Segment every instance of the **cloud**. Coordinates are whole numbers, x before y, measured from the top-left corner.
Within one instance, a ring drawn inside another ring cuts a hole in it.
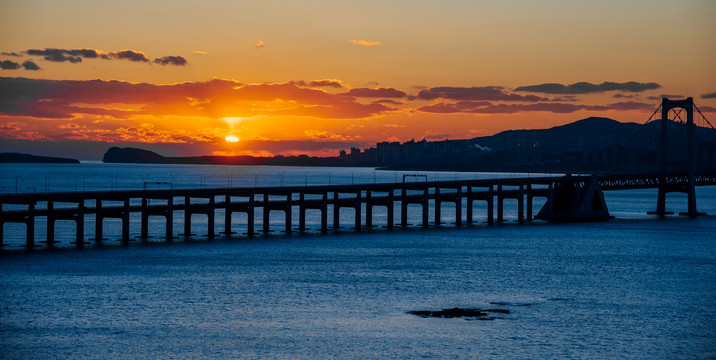
[[[377,100],[373,102],[373,103],[389,105],[402,105],[403,103],[399,101],[397,101],[386,99],[380,99],[382,100]]]
[[[0,61],[0,69],[5,70],[15,70],[20,68],[21,66],[20,64],[9,60],[4,60],[6,61]]]
[[[593,84],[586,82],[580,82],[568,85],[553,83],[546,83],[537,85],[523,86],[517,88],[513,91],[524,92],[532,92],[552,94],[579,94],[594,93],[610,91],[617,91],[640,92],[647,90],[657,89],[661,87],[658,83],[641,83],[632,81],[623,83],[608,82],[604,82],[600,84]]]
[[[527,102],[548,101],[549,99],[532,95],[509,94],[502,90],[505,88],[494,86],[488,86],[484,87],[435,87],[419,91],[416,99],[427,100],[441,99],[456,100],[466,100],[473,101],[477,100],[498,101],[523,101]]]
[[[709,99],[716,98],[716,92],[714,92],[712,93],[702,94],[700,97],[703,99]]]
[[[380,88],[376,89],[366,88],[353,88],[348,91],[347,95],[356,97],[379,98],[404,98],[408,95],[403,91],[392,88]]]
[[[662,94],[658,96],[650,96],[646,98],[647,100],[656,101],[660,101],[663,99],[661,98],[677,99],[681,99],[686,97],[682,95],[668,94]]]
[[[23,55],[19,53],[13,52],[1,52],[0,55],[7,56],[22,57]]]
[[[619,93],[614,95],[613,94],[613,98],[635,98],[639,96],[637,95],[626,95]]]
[[[203,51],[202,51],[196,50],[198,51],[194,51],[193,54],[198,55],[207,55],[210,53]]]
[[[154,59],[154,63],[160,64],[163,65],[170,65],[183,66],[187,64],[187,60],[184,58],[180,56],[164,56],[166,57],[158,58]]]
[[[32,61],[29,60],[22,63],[22,65],[25,70],[40,70],[40,68],[37,64]]]
[[[367,46],[379,46],[383,45],[381,43],[377,41],[357,40],[350,40],[351,43],[356,45]]]
[[[341,82],[340,80],[334,79],[325,79],[321,80],[317,80],[311,81],[308,85],[308,86],[313,87],[326,87],[343,88],[344,86]]]
[[[123,59],[135,62],[150,62],[143,52],[128,49],[120,51],[107,53],[103,58],[107,58],[109,57],[119,59]]]
[[[12,61],[6,60],[4,61],[0,61],[0,69],[5,70],[14,70],[18,69],[22,67],[26,70],[40,70],[40,67],[35,63],[31,61],[26,61],[21,64]]]
[[[107,52],[99,50],[82,48],[78,49],[64,49],[47,48],[43,49],[31,49],[24,52],[29,55],[42,56],[45,61],[79,63],[84,59],[95,59],[99,58],[107,60],[126,60],[134,62],[143,62],[147,63],[151,61],[143,52],[135,50],[127,49],[119,51]],[[154,63],[165,65],[175,65],[182,66],[187,64],[186,58],[178,56],[166,56],[154,59]],[[194,54],[206,54],[205,52],[195,51]]]
[[[255,48],[264,48],[265,46],[264,42],[261,40],[259,40],[257,44],[256,43]]]
[[[211,118],[264,116],[306,116],[330,119],[357,119],[381,114],[395,109],[387,105],[379,103],[363,104],[356,101],[354,97],[341,94],[331,94],[322,90],[303,87],[293,83],[272,84],[268,83],[246,85],[232,80],[216,79],[205,82],[190,82],[168,85],[158,85],[120,81],[90,80],[86,81],[64,80],[49,80],[18,78],[0,78],[0,115],[27,116],[41,118],[71,118],[79,114],[105,115],[120,118],[135,116],[194,116]]]
[[[479,102],[459,102],[455,104],[450,104],[442,103],[420,107],[417,111],[432,113],[464,113],[487,114],[510,114],[524,112],[545,112],[558,113],[562,114],[585,110],[590,111],[607,111],[614,110],[618,111],[641,110],[648,111],[654,108],[653,104],[649,104],[634,102],[620,102],[607,105],[582,105],[563,103],[542,103],[520,104],[495,104],[485,101]]]

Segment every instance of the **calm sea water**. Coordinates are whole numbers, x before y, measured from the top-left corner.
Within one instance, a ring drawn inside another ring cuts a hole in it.
[[[326,235],[261,236],[251,239],[241,236],[241,219],[237,214],[234,239],[205,240],[206,217],[194,216],[195,238],[167,245],[162,243],[163,220],[157,218],[150,229],[157,238],[144,245],[13,255],[0,258],[0,359],[48,358],[127,358],[220,359],[253,358],[305,359],[326,358],[457,358],[584,358],[699,359],[716,357],[716,188],[698,188],[698,209],[711,215],[693,219],[673,215],[661,220],[644,214],[655,206],[656,191],[646,190],[606,193],[607,203],[615,221],[573,224],[531,223],[523,226],[512,221],[493,226],[481,223],[468,227],[381,229],[356,233],[347,230]],[[144,181],[173,182],[173,186],[246,186],[266,182],[371,182],[402,180],[403,173],[356,169],[164,166],[83,164],[59,166],[5,165],[0,179],[5,192],[30,191],[96,187],[142,187]],[[492,321],[422,318],[407,313],[413,310],[437,310],[454,307],[508,309],[510,313]],[[491,174],[423,173],[441,179],[498,176]],[[685,196],[677,194],[668,196],[667,208],[684,212]],[[119,237],[119,223],[107,219],[105,236],[111,244]],[[6,240],[22,241],[25,227],[5,226]],[[485,220],[485,210],[476,204],[475,219]],[[515,219],[514,203],[508,202],[507,219]],[[309,225],[315,228],[319,221],[317,213],[309,214]],[[443,217],[451,223],[452,209],[445,203]],[[411,208],[411,222],[419,224],[420,212]],[[58,227],[72,232],[73,223],[58,222]],[[376,214],[376,224],[385,224],[384,215]],[[351,224],[352,214],[346,211],[344,224]],[[59,240],[70,242],[72,233]],[[105,181],[88,181],[104,176]]]

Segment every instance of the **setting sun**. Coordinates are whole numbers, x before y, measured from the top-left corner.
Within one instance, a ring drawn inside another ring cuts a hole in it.
[[[225,137],[225,140],[230,143],[234,143],[239,141],[239,138],[237,136],[229,135]]]

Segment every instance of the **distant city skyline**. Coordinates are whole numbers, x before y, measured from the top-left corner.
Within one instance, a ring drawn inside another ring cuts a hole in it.
[[[644,123],[664,97],[679,98],[691,96],[707,117],[716,118],[716,68],[712,65],[716,56],[716,4],[710,1],[544,2],[431,1],[352,2],[346,1],[264,2],[234,1],[154,1],[98,2],[6,1],[0,5],[0,31],[7,35],[0,45],[0,143],[18,139],[61,142],[90,142],[146,144],[155,151],[162,148],[185,155],[308,155],[335,156],[339,149],[362,148],[384,141],[463,139],[493,134],[510,129],[548,128],[593,116],[608,117],[619,121]]]

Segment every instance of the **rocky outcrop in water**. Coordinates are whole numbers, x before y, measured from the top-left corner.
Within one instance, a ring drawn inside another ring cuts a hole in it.
[[[499,314],[509,314],[510,310],[500,309],[490,309],[464,308],[451,308],[437,311],[423,310],[411,311],[408,313],[426,318],[430,317],[439,318],[463,318],[467,320],[493,320],[501,317],[490,316],[488,313]]]

